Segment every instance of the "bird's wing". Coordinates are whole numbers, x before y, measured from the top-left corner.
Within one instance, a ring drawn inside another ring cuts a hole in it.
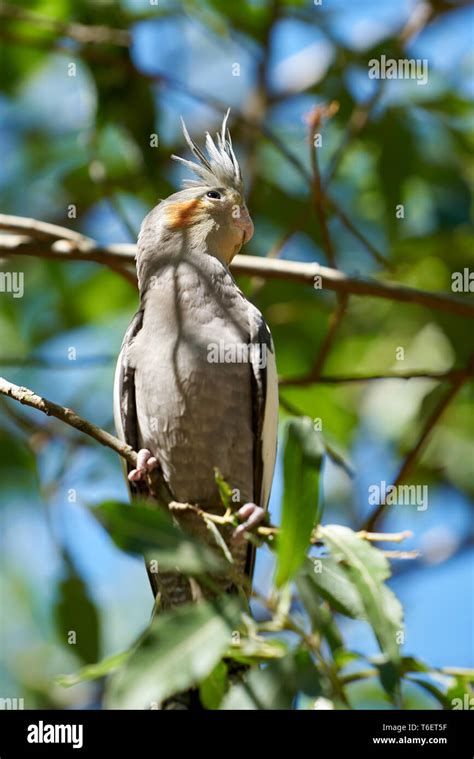
[[[116,368],[114,386],[114,421],[118,437],[131,446],[137,452],[139,443],[138,421],[136,410],[135,387],[135,370],[130,361],[130,347],[134,339],[142,327],[143,321],[143,310],[139,310],[135,315],[126,332],[119,355]],[[122,460],[126,477],[131,468]],[[135,491],[135,483],[132,488],[131,483],[127,481],[130,489]]]
[[[254,448],[254,497],[258,505],[264,509],[268,506],[276,457],[278,421],[278,383],[274,347],[270,331],[260,312],[255,309],[251,314],[250,337],[250,343],[257,348],[251,352],[253,412]],[[250,578],[252,577],[255,558],[255,546],[249,546],[246,570]]]
[[[278,387],[274,348],[270,332],[262,316],[256,309],[251,309],[249,341],[256,348],[251,353],[252,399],[252,423],[254,434],[254,498],[258,505],[266,510],[268,504],[275,465],[278,421]],[[130,346],[142,327],[143,321],[143,311],[139,310],[133,319],[125,335],[117,364],[114,387],[114,419],[118,436],[138,451],[139,446],[139,433],[136,407],[135,388],[135,369],[130,360]],[[246,573],[251,579],[255,560],[255,546],[249,545],[248,556],[246,564]],[[133,483],[127,482],[133,495],[146,485],[139,482]],[[129,469],[125,464],[125,475]]]

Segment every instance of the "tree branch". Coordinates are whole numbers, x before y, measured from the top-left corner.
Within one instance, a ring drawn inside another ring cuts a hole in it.
[[[307,117],[309,128],[309,137],[310,159],[312,174],[312,183],[313,201],[320,228],[322,244],[325,251],[329,265],[334,269],[338,269],[335,251],[329,230],[329,226],[326,216],[325,194],[322,187],[318,156],[318,148],[316,142],[316,134],[322,123],[323,119],[329,119],[338,111],[338,105],[334,102],[327,106],[323,105],[314,107]],[[347,310],[349,296],[345,293],[337,293],[337,310],[330,315],[328,330],[324,338],[314,362],[310,375],[314,378],[319,377],[334,342]]]
[[[34,26],[35,30],[39,27],[60,37],[66,37],[82,44],[110,44],[123,47],[129,47],[131,42],[131,36],[128,30],[116,29],[101,25],[88,25],[76,22],[66,22],[45,16],[39,13],[2,2],[0,2],[0,18],[27,23]]]
[[[124,59],[119,63],[126,66],[130,75],[135,77],[139,76],[148,80],[185,93],[190,97],[211,107],[222,113],[226,113],[227,105],[212,95],[192,88],[163,72],[149,74],[137,70],[130,59]],[[256,129],[271,142],[274,146],[296,170],[307,184],[311,188],[311,177],[303,163],[286,146],[283,140],[264,123],[253,120],[241,111],[234,109],[234,113],[241,122],[252,129]],[[0,29],[0,38],[8,44],[21,45],[54,51],[71,57],[72,53],[70,46],[58,37],[52,40],[34,39],[27,38],[17,35],[9,30]],[[384,257],[375,248],[360,230],[351,223],[351,227],[343,220],[348,218],[334,200],[327,195],[327,201],[346,227],[379,261],[383,261]],[[75,53],[92,64],[117,66],[117,60],[108,56],[101,50],[86,47]]]
[[[393,270],[393,264],[384,256],[377,249],[360,231],[353,223],[349,217],[336,201],[326,193],[325,196],[325,203],[339,219],[341,223],[368,251],[376,261],[389,270]]]
[[[457,373],[457,375],[448,390],[427,418],[417,441],[404,460],[394,481],[393,486],[397,487],[400,483],[404,481],[424,448],[428,438],[444,412],[448,406],[459,392],[469,377],[473,375],[474,371],[474,352],[468,361],[464,370]],[[376,508],[365,524],[362,529],[369,531],[373,531],[387,504],[382,502]]]
[[[4,378],[0,376],[0,393],[17,401],[22,404],[36,409],[47,415],[54,417],[94,439],[102,445],[111,449],[120,455],[132,468],[136,468],[137,462],[137,454],[131,446],[121,441],[109,433],[81,417],[70,408],[64,407],[36,394],[28,388],[15,385]],[[148,485],[151,493],[156,499],[160,505],[167,507],[172,500],[172,496],[160,471],[156,469],[148,474]]]
[[[309,128],[309,138],[310,160],[312,175],[312,180],[311,184],[312,188],[314,208],[319,222],[321,234],[322,244],[326,254],[329,265],[333,268],[337,268],[336,263],[334,246],[333,246],[326,217],[325,200],[325,194],[322,187],[318,156],[318,149],[316,143],[316,134],[322,122],[323,118],[329,119],[338,111],[338,105],[332,102],[329,106],[321,105],[314,107],[307,117]]]
[[[281,387],[288,386],[303,386],[311,384],[334,384],[357,383],[370,381],[394,379],[404,380],[417,379],[429,379],[441,381],[456,381],[460,374],[464,377],[465,369],[453,369],[445,372],[440,372],[424,370],[418,371],[398,372],[388,371],[384,373],[361,375],[350,375],[346,376],[330,375],[324,375],[317,377],[313,377],[311,373],[303,376],[291,378],[280,378],[279,383]]]
[[[0,376],[0,394],[13,399],[22,404],[40,411],[48,416],[52,416],[73,428],[88,436],[117,453],[132,467],[136,469],[137,459],[137,454],[132,447],[95,425],[81,417],[70,408],[64,407],[36,394],[32,390],[10,382],[4,378]],[[235,516],[228,508],[224,516],[208,513],[196,505],[175,502],[160,472],[156,470],[149,474],[149,483],[152,492],[159,502],[174,511],[193,511],[201,518],[210,520],[219,525],[231,524],[235,526]],[[412,534],[408,532],[390,533],[375,533],[366,529],[357,533],[363,538],[370,541],[400,542]],[[271,538],[279,533],[280,529],[272,525],[266,525],[257,528],[255,532],[263,538]],[[392,558],[414,558],[413,552],[407,552],[385,551],[386,555]],[[320,542],[320,538],[317,528],[311,537],[311,543],[316,544]]]
[[[384,282],[369,278],[353,277],[331,268],[315,263],[304,263],[245,255],[236,255],[231,266],[234,273],[261,277],[268,280],[277,279],[314,286],[316,278],[320,277],[323,288],[340,293],[362,295],[415,304],[436,310],[474,319],[474,304],[471,300],[450,295],[419,290],[390,282]],[[115,244],[102,246],[83,235],[61,227],[19,217],[0,215],[0,229],[18,232],[22,235],[0,235],[0,257],[11,257],[21,255],[63,260],[93,261],[117,269],[131,281],[135,281],[132,271],[137,246],[130,244]]]
[[[0,256],[26,255],[61,260],[65,258],[103,263],[127,280],[131,284],[136,288],[136,276],[133,263],[135,246],[117,245],[106,255],[106,259],[101,254],[96,255],[100,248],[94,240],[72,230],[32,219],[8,216],[0,214],[0,229],[26,233],[22,236],[14,235],[0,235]],[[121,255],[123,249],[127,255]]]
[[[30,389],[16,385],[0,376],[0,393],[17,401],[22,404],[36,409],[48,416],[53,416],[68,425],[93,438],[102,445],[110,448],[122,457],[135,469],[137,461],[137,454],[132,448],[104,430],[82,418],[71,409],[59,405],[36,394]]]
[[[348,298],[347,294],[339,294],[337,309],[330,315],[328,330],[323,340],[318,353],[315,359],[309,376],[310,380],[309,385],[313,382],[317,382],[327,358],[330,352],[347,310],[348,302]]]

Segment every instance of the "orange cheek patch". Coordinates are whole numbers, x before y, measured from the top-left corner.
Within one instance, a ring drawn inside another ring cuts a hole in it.
[[[184,228],[198,222],[201,215],[199,211],[201,207],[201,199],[194,199],[190,201],[172,203],[167,209],[166,215],[168,224],[173,228]]]

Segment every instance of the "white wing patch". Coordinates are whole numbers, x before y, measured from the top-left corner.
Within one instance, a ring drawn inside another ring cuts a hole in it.
[[[273,478],[276,458],[278,427],[278,382],[275,355],[272,341],[272,347],[273,351],[267,350],[267,371],[266,394],[264,410],[264,417],[261,442],[263,467],[261,495],[259,505],[266,510],[268,506]]]
[[[267,509],[273,477],[276,457],[278,424],[278,382],[274,347],[270,331],[260,312],[254,306],[250,306],[250,338],[253,344],[259,345],[260,350],[251,355],[261,357],[263,348],[265,348],[265,366],[261,366],[258,361],[252,360],[252,367],[257,387],[256,409],[257,413],[254,421],[259,437],[256,444],[260,446],[256,460],[261,462],[256,472],[257,482],[260,475],[260,491],[255,493],[255,499],[259,499],[257,505]]]

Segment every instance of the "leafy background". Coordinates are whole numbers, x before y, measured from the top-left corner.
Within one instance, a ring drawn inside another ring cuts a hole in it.
[[[322,174],[333,171],[330,191],[355,226],[391,264],[384,267],[334,213],[328,221],[339,267],[350,274],[379,275],[422,289],[451,292],[451,274],[473,264],[473,249],[468,217],[472,110],[472,3],[430,2],[431,16],[416,35],[404,42],[407,23],[416,19],[421,5],[410,1],[264,2],[177,2],[42,0],[14,6],[66,24],[47,25],[17,18],[1,5],[0,211],[40,219],[77,229],[104,243],[134,241],[144,214],[179,185],[183,174],[169,155],[183,153],[180,114],[195,137],[217,128],[224,110],[231,105],[233,138],[242,163],[256,234],[246,252],[255,255],[275,254],[288,260],[328,262],[307,183],[284,151],[309,167],[308,126],[304,117],[316,104],[338,101],[340,110],[323,126],[323,146],[318,152]],[[2,559],[2,653],[0,697],[24,696],[27,707],[97,706],[99,689],[90,681],[65,690],[54,678],[128,648],[149,622],[152,601],[142,560],[120,551],[92,512],[99,503],[128,498],[116,455],[56,423],[4,401],[0,407]],[[473,441],[472,382],[467,382],[440,421],[409,481],[429,486],[429,508],[424,513],[406,505],[388,508],[379,526],[388,531],[413,530],[403,549],[421,549],[419,560],[393,562],[390,585],[404,605],[406,625],[403,652],[436,666],[474,666],[473,547]],[[25,277],[25,298],[0,294],[0,360],[5,376],[74,409],[103,427],[112,430],[111,392],[115,357],[136,303],[136,293],[124,279],[97,264],[55,262],[20,258]],[[392,479],[444,389],[436,379],[387,380],[362,383],[282,386],[282,420],[291,409],[321,420],[323,440],[350,463],[354,477],[326,456],[322,471],[323,522],[358,528],[370,512],[368,486]],[[352,296],[322,374],[343,375],[423,370],[442,371],[465,365],[473,343],[470,321],[417,306]],[[286,379],[308,373],[324,340],[336,303],[335,295],[283,282],[241,280],[242,287],[264,313],[274,335],[280,376]],[[367,61],[382,54],[429,59],[429,83],[424,87],[411,80],[375,82],[367,77]],[[348,650],[371,655],[377,650],[373,626],[345,615],[337,620]],[[82,43],[66,28],[71,21],[130,31],[131,45]],[[353,707],[390,708],[389,690],[371,676],[347,686]],[[267,548],[260,549],[255,584],[263,595],[272,588],[274,556]],[[281,504],[296,493],[283,493],[283,464],[280,456],[270,506],[273,523],[279,523]],[[411,684],[405,695],[407,707],[440,707],[435,694]],[[283,659],[264,671],[268,689],[288,676]],[[292,673],[309,670],[303,650],[293,654]],[[348,134],[353,112],[367,114],[366,122]],[[65,633],[77,629],[79,644],[68,646]],[[216,659],[215,677],[207,689],[224,680]],[[396,204],[405,204],[405,219],[395,219]],[[268,136],[268,129],[282,142],[283,153]],[[395,360],[398,346],[405,348],[405,361]],[[70,61],[77,65],[77,76],[67,76]],[[298,578],[298,591],[304,600],[304,577]],[[149,147],[152,134],[158,134],[159,147]],[[67,216],[71,204],[77,208],[77,219]],[[307,683],[302,692],[318,692]]]

